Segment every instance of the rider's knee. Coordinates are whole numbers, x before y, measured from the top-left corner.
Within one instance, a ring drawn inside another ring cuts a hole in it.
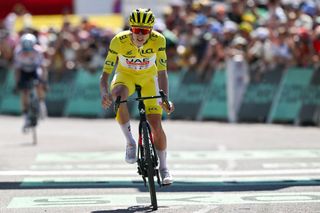
[[[115,97],[121,96],[122,99],[126,99],[128,95],[128,91],[127,87],[123,85],[120,85],[116,87],[112,90],[111,95],[112,93],[112,97],[117,98]]]

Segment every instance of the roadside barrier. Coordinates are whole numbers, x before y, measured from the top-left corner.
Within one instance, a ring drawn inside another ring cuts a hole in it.
[[[320,125],[320,69],[314,70],[307,68],[297,68],[293,67],[286,70],[272,70],[263,74],[259,82],[253,81],[249,83],[238,114],[239,122],[282,123],[301,125]],[[226,90],[226,72],[223,70],[218,70],[213,73],[212,78],[205,81],[199,79],[195,73],[182,71],[168,74],[170,89],[170,98],[175,104],[176,111],[168,117],[164,114],[163,119],[203,120],[228,121]],[[46,99],[49,116],[84,117],[103,118],[113,118],[114,114],[113,109],[103,110],[101,106],[99,86],[99,80],[100,72],[90,73],[85,70],[77,70],[79,71],[69,72],[59,77],[52,72],[49,77],[49,82],[50,88]],[[13,93],[14,83],[14,76],[12,70],[4,71],[0,74],[0,114],[21,115],[19,97],[17,94]],[[135,106],[129,105],[129,109],[133,118],[138,118],[138,113]]]

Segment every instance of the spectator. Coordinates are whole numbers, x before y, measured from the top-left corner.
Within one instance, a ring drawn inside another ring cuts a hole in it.
[[[244,12],[244,7],[240,0],[231,0],[230,5],[231,9],[228,13],[228,18],[232,21],[238,24],[240,24],[243,20],[242,21],[242,16]]]
[[[270,70],[271,66],[273,63],[273,56],[271,51],[270,50],[272,46],[272,45],[269,34],[270,34],[268,29],[264,27],[258,27],[253,33],[253,41],[251,46],[249,47],[248,52],[248,61],[250,65],[250,73],[251,79],[257,82],[259,82],[261,79],[262,74],[269,70]]]
[[[160,31],[167,39],[168,70],[176,72],[183,69],[195,72],[204,80],[208,80],[214,70],[224,67],[232,52],[239,51],[241,45],[233,45],[235,41],[246,43],[246,51],[243,52],[243,56],[249,63],[252,80],[259,81],[262,73],[277,67],[285,68],[289,66],[318,67],[320,62],[319,55],[320,23],[319,12],[319,6],[312,0],[297,1],[281,0],[260,1],[250,0],[243,1],[237,0],[230,0],[217,3],[207,0],[172,0],[163,13],[163,23],[156,24],[154,29]],[[26,26],[20,34],[29,32],[37,35],[40,44],[45,51],[44,55],[50,71],[58,73],[62,76],[67,72],[82,68],[91,72],[100,69],[111,39],[115,32],[95,26],[87,17],[82,17],[80,25],[72,25],[65,15],[63,26],[59,29],[42,29],[38,32],[30,27],[30,20],[31,14],[21,5],[17,5],[0,26],[0,66],[5,67],[10,66],[12,61],[12,52],[19,35],[14,31],[13,24],[17,18],[25,19]]]
[[[294,65],[302,67],[307,67],[311,65],[312,61],[312,55],[311,57],[312,51],[312,42],[311,35],[308,30],[302,27],[301,27],[297,29],[296,28],[296,32],[293,37],[294,38],[293,40],[295,43],[291,45],[292,52],[293,52],[294,61]]]
[[[318,25],[315,29],[313,34],[312,41],[313,48],[314,54],[312,58],[312,61],[316,69],[319,69],[320,67],[320,25]]]
[[[278,28],[276,35],[273,39],[272,42],[271,50],[273,55],[273,58],[274,68],[278,68],[282,70],[283,69],[288,68],[292,61],[292,51],[289,46],[288,41],[288,33],[286,29],[284,28]]]
[[[15,3],[13,10],[5,17],[4,22],[5,26],[11,36],[15,34],[15,26],[16,22],[18,19],[22,19],[23,27],[22,31],[25,28],[30,28],[32,24],[32,16],[27,10],[24,6],[23,4],[17,3],[16,5]]]
[[[13,43],[10,39],[8,31],[4,29],[0,29],[0,71],[7,70],[12,62],[13,56],[13,51],[14,47]]]

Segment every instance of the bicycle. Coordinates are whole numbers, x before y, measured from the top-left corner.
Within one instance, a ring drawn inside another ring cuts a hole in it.
[[[28,125],[23,128],[23,131],[26,132],[30,129],[32,130],[33,141],[32,144],[35,145],[37,144],[37,133],[36,128],[38,124],[39,114],[39,108],[40,108],[39,104],[39,100],[38,95],[36,90],[36,86],[38,83],[38,81],[36,80],[31,80],[28,82],[29,96],[29,101],[27,111],[27,115]]]
[[[153,138],[151,132],[151,127],[147,120],[145,110],[144,100],[149,99],[161,98],[163,103],[167,104],[167,106],[170,106],[165,93],[160,89],[160,95],[154,96],[141,97],[141,86],[136,85],[136,90],[138,97],[133,99],[121,100],[121,96],[117,96],[114,106],[114,110],[116,114],[121,103],[124,103],[134,101],[138,101],[139,117],[140,117],[139,126],[139,134],[137,154],[137,164],[138,174],[141,175],[145,186],[147,186],[147,181],[151,199],[151,204],[153,207],[153,211],[158,209],[155,184],[154,177],[157,177],[157,182],[160,188],[162,186],[159,175],[158,164],[159,166],[158,157],[155,148]]]

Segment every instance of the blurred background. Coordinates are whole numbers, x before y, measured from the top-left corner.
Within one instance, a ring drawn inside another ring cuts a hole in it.
[[[127,19],[131,10],[140,7],[152,9],[156,16],[155,30],[163,33],[167,40],[168,70],[170,85],[170,98],[176,105],[176,110],[168,119],[214,121],[237,123],[245,122],[262,123],[279,123],[304,126],[309,125],[320,126],[320,0],[231,0],[221,1],[199,0],[72,0],[12,0],[0,2],[0,114],[17,116],[21,114],[19,96],[14,93],[13,54],[22,33],[30,32],[37,36],[38,42],[44,52],[46,64],[49,74],[49,88],[46,100],[49,117],[114,118],[113,110],[103,110],[100,104],[99,79],[110,41],[117,32],[128,28]],[[139,117],[135,106],[129,107],[134,118]]]

